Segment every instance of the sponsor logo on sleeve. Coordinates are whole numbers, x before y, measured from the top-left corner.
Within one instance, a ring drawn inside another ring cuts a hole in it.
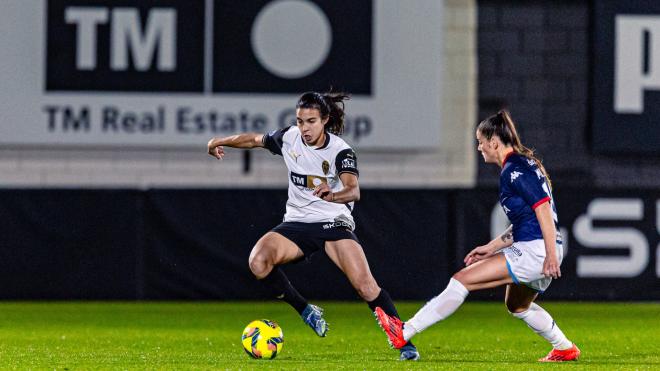
[[[347,159],[342,160],[342,168],[346,169],[347,168],[355,168],[355,160],[350,158],[345,158]]]

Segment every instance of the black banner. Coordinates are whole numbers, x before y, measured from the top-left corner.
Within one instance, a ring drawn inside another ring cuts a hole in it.
[[[248,259],[251,249],[261,236],[281,222],[287,195],[285,190],[239,191],[173,191],[149,191],[145,209],[145,270],[146,280],[145,297],[152,299],[252,299],[263,298],[266,292],[249,271]],[[439,290],[447,273],[448,261],[445,254],[447,245],[446,194],[427,191],[370,191],[364,193],[353,214],[357,225],[356,232],[378,283],[396,297],[409,299],[432,296]],[[302,294],[311,298],[334,299],[359,299],[346,278],[323,252],[318,252],[310,261],[287,265],[284,269],[292,282]]]
[[[202,92],[204,81],[204,0],[189,1],[169,0],[149,1],[117,0],[110,2],[103,0],[48,0],[47,15],[46,91],[123,91],[146,92]]]
[[[131,191],[27,190],[16,191],[2,190],[0,194],[0,284],[0,299],[138,299],[142,277],[138,275],[137,265],[140,260],[141,232],[139,194]]]
[[[348,91],[356,95],[372,95],[372,33],[373,15],[372,2],[344,0],[300,2],[280,2],[268,0],[241,2],[226,0],[203,1],[153,0],[48,0],[46,15],[46,91],[116,91],[157,93],[168,92],[265,93],[299,93],[309,90],[323,91],[330,89]]]
[[[214,91],[230,93],[298,93],[310,90],[325,91],[331,87],[340,91],[348,91],[357,95],[372,95],[372,23],[373,14],[371,1],[335,0],[318,0],[296,3],[275,2],[268,0],[254,0],[247,2],[239,2],[231,0],[214,0]],[[284,65],[288,59],[267,45],[281,44],[283,51],[292,46],[298,51],[291,54],[295,60],[289,62],[289,66]],[[317,31],[311,38],[305,37],[295,30],[303,25],[303,29]],[[297,58],[300,68],[292,66]],[[274,24],[278,27],[268,27]]]
[[[254,278],[248,268],[249,253],[258,239],[282,220],[287,195],[285,190],[161,190],[139,191],[105,190],[1,190],[0,198],[0,299],[101,299],[211,300],[267,298],[266,291]],[[484,244],[506,228],[506,219],[499,209],[496,189],[473,190],[364,190],[353,214],[357,225],[356,231],[377,282],[396,299],[429,299],[443,290],[452,274],[463,267],[462,258],[474,247]],[[602,191],[594,189],[557,189],[555,196],[566,252],[562,267],[562,278],[553,282],[543,297],[553,299],[580,300],[660,300],[660,194],[656,191]],[[313,299],[359,299],[347,279],[322,251],[307,262],[287,265],[284,269],[302,294]],[[503,288],[472,293],[470,298],[502,300]]]

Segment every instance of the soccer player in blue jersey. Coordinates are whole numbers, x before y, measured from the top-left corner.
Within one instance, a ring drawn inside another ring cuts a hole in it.
[[[390,344],[397,349],[416,334],[453,314],[461,305],[470,291],[491,288],[506,285],[505,304],[513,316],[522,320],[535,332],[548,341],[553,347],[549,354],[538,361],[555,362],[578,360],[581,351],[563,333],[549,314],[533,301],[550,285],[552,280],[561,277],[560,265],[563,257],[562,239],[557,226],[557,216],[551,192],[551,184],[547,172],[532,150],[522,145],[514,124],[508,112],[501,111],[479,123],[476,133],[478,148],[486,163],[493,163],[502,167],[500,178],[500,203],[512,225],[497,238],[485,245],[476,247],[464,259],[466,267],[454,274],[445,290],[430,301],[405,323],[376,308],[376,313],[379,323],[386,333]]]

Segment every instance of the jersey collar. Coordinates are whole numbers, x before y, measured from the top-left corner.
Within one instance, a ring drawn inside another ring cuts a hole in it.
[[[324,149],[329,145],[330,139],[330,134],[329,132],[325,132],[325,140],[322,146],[313,149],[318,150]],[[309,147],[310,146],[306,144],[302,136],[302,134],[300,137],[301,141],[305,146]]]
[[[504,167],[507,161],[510,157],[516,153],[515,151],[511,151],[513,152],[509,152],[505,157],[502,163],[502,168]]]

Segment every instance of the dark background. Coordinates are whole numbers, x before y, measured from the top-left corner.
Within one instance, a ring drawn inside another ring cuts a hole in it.
[[[336,91],[349,91],[355,95],[372,95],[372,32],[373,16],[371,0],[317,0],[313,1],[324,13],[330,23],[332,42],[330,51],[325,61],[315,72],[300,78],[288,79],[275,76],[264,68],[253,53],[250,39],[252,26],[256,17],[269,0],[236,1],[232,0],[215,0],[214,5],[214,88],[215,93],[288,93],[299,94],[304,91],[324,91],[331,87]]]
[[[501,0],[478,0],[478,87],[479,105],[478,118],[483,119],[503,106],[509,108],[522,136],[523,143],[536,147],[557,186],[583,186],[599,188],[660,188],[660,138],[654,137],[652,132],[645,133],[656,150],[652,153],[648,148],[630,147],[615,154],[604,154],[594,148],[592,132],[604,131],[615,138],[619,133],[606,131],[613,125],[595,120],[591,112],[600,101],[594,101],[594,91],[611,96],[614,92],[603,90],[613,83],[613,75],[595,75],[604,65],[611,64],[614,53],[596,55],[595,33],[602,31],[595,28],[596,4],[602,7],[613,4],[619,4],[628,10],[636,7],[638,14],[653,13],[648,1],[568,1],[512,2]],[[479,185],[498,185],[497,168],[479,164]],[[646,107],[658,106],[658,101],[647,99],[658,95],[646,93]],[[601,24],[612,21],[600,19]]]
[[[251,299],[264,298],[266,293],[248,270],[248,257],[252,246],[266,232],[280,222],[286,200],[286,190],[3,190],[0,196],[0,299]],[[490,240],[490,216],[497,198],[497,189],[460,190],[372,190],[365,190],[354,214],[358,226],[356,230],[377,281],[397,299],[428,299],[438,294],[445,286],[451,274],[462,267],[462,259],[467,251]],[[600,191],[569,188],[555,194],[562,226],[567,228],[568,253],[562,265],[563,277],[552,284],[544,297],[552,299],[615,299],[660,300],[660,280],[655,276],[656,251],[660,238],[655,226],[657,215],[655,204],[660,192]],[[586,212],[587,206],[594,198],[641,198],[645,204],[644,218],[639,221],[619,221],[616,225],[636,228],[648,239],[650,259],[646,269],[637,277],[588,279],[576,277],[576,259],[583,255],[626,255],[626,250],[586,249],[573,238],[571,230],[576,218]],[[323,299],[359,299],[342,274],[323,253],[317,253],[309,263],[290,264],[284,268],[304,296]],[[489,290],[472,295],[482,299],[501,299],[501,290]]]

